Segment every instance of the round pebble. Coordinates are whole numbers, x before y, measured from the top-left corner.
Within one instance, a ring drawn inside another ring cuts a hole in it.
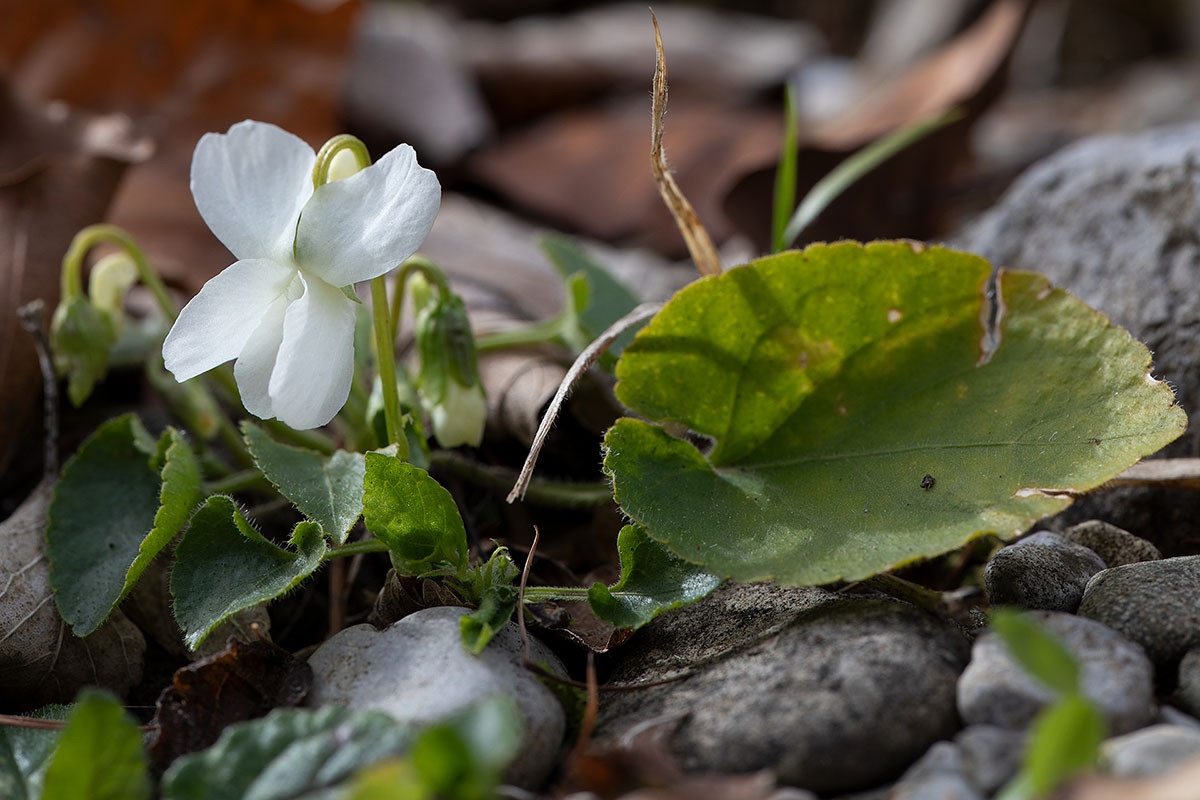
[[[1148,723],[1154,714],[1153,689],[1153,667],[1140,646],[1095,621],[1057,612],[1033,612],[1033,617],[1064,644],[1081,665],[1082,691],[1101,708],[1108,718],[1111,730],[1118,733],[1134,730]],[[1054,693],[1030,675],[1012,659],[1002,639],[996,633],[987,633],[975,642],[970,663],[959,679],[957,690],[958,706],[962,718],[968,725],[993,725],[1013,729],[1025,729],[1041,709],[1055,698]]]
[[[1097,554],[1054,533],[1040,532],[996,552],[986,566],[984,575],[987,594],[991,605],[1015,605],[1031,609],[1072,612],[1078,607],[1089,579],[1105,568],[1105,563]]]
[[[1129,564],[1106,570],[1094,576],[1088,584],[1077,613],[1100,622],[1141,645],[1156,664],[1168,666],[1181,659],[1188,650],[1200,645],[1200,555]]]
[[[1187,761],[1200,756],[1200,731],[1186,726],[1160,724],[1107,740],[1102,747],[1102,763],[1107,773],[1120,778],[1143,778],[1159,776],[1167,773]]]
[[[1070,541],[1088,548],[1100,556],[1108,568],[1147,561],[1161,560],[1162,555],[1155,545],[1116,526],[1099,520],[1091,520],[1068,528],[1061,533],[1062,537]]]

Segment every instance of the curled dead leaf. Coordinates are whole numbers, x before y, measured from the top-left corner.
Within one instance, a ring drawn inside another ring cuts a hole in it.
[[[49,579],[49,564],[43,553],[46,516],[54,484],[45,480],[9,518],[0,524],[0,704],[8,711],[23,711],[50,703],[69,703],[80,688],[89,685],[103,686],[122,696],[142,679],[145,641],[140,631],[117,609],[97,631],[85,638],[76,638],[57,612]]]

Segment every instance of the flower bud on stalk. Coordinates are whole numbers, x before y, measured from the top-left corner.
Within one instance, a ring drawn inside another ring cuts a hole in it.
[[[478,372],[474,340],[463,302],[457,295],[421,291],[414,286],[414,298],[419,302],[415,325],[415,338],[420,358],[419,389],[424,403],[430,414],[435,436],[440,446],[448,448],[466,444],[477,447],[482,439],[486,415],[486,400]],[[422,294],[429,298],[421,303]]]

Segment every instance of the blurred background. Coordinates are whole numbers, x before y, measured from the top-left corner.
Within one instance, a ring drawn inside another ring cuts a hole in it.
[[[653,35],[646,3],[468,0],[437,3],[293,0],[4,0],[0,7],[0,490],[6,515],[40,470],[39,376],[32,345],[15,321],[14,308],[33,298],[57,301],[59,263],[70,237],[83,225],[108,219],[132,232],[171,286],[187,297],[232,260],[195,212],[186,176],[198,137],[249,117],[279,124],[316,145],[344,130],[364,138],[376,156],[399,142],[412,143],[424,165],[437,170],[445,191],[442,213],[424,250],[452,274],[481,332],[545,318],[561,306],[562,284],[534,243],[539,229],[570,232],[638,295],[660,299],[694,276],[682,240],[658,197],[649,168],[649,90],[654,62]],[[1178,0],[765,0],[657,4],[671,83],[665,147],[678,181],[731,264],[765,252],[773,173],[782,140],[784,86],[795,89],[800,136],[800,194],[848,154],[882,135],[956,106],[965,116],[884,164],[835,202],[805,234],[803,241],[878,237],[952,238],[972,216],[989,207],[1025,166],[1075,140],[1101,132],[1134,131],[1200,116],[1200,3]],[[531,435],[542,404],[562,374],[561,353],[499,355],[484,366],[495,431],[519,454]],[[64,451],[112,410],[97,403],[65,428]],[[580,429],[601,430],[612,413],[577,408]],[[109,388],[117,403],[136,404],[141,389]],[[564,454],[559,470],[577,471]]]

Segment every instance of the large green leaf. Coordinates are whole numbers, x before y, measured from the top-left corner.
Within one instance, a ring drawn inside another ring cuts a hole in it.
[[[361,515],[365,466],[363,454],[338,451],[328,457],[315,451],[289,446],[275,441],[260,427],[245,420],[241,425],[246,443],[257,465],[270,482],[308,518],[318,523],[325,534],[337,544],[343,544],[350,529]]]
[[[694,564],[678,558],[660,543],[649,537],[641,526],[627,525],[619,532],[617,542],[621,565],[619,581],[611,587],[596,582],[588,591],[588,601],[597,617],[620,628],[639,628],[662,612],[695,602],[707,595],[722,583],[722,579],[705,572]]]
[[[0,797],[9,800],[37,800],[41,798],[45,772],[61,735],[61,731],[9,726],[0,727]],[[37,719],[66,720],[70,708],[52,704],[28,715]]]
[[[388,546],[393,564],[400,574],[417,575],[450,565],[461,573],[467,565],[468,548],[464,526],[451,494],[425,471],[394,456],[379,452],[366,453],[364,512],[367,529]]]
[[[139,731],[136,723],[110,693],[95,689],[85,689],[72,709],[68,722],[45,774],[42,800],[137,800],[150,797],[150,783]]]
[[[169,768],[163,779],[163,800],[229,800],[236,797],[257,800],[295,800],[299,798],[326,797],[322,790],[337,786],[364,768],[402,753],[410,741],[410,730],[381,712],[353,712],[334,706],[318,709],[278,709],[261,719],[229,726],[215,745],[204,751],[182,757]]]
[[[1000,272],[998,342],[988,334],[990,265],[975,256],[903,242],[840,243],[772,256],[697,282],[679,292],[626,350],[617,368],[619,400],[651,420],[672,420],[715,440],[708,454],[656,424],[622,418],[605,434],[605,465],[621,508],[678,555],[716,574],[742,580],[774,578],[786,584],[817,584],[864,577],[912,560],[945,552],[987,531],[1008,537],[1069,504],[1071,493],[1093,488],[1180,435],[1187,421],[1166,384],[1150,379],[1147,349],[1082,302],[1030,273]]]
[[[59,612],[79,637],[93,632],[133,587],[148,565],[185,524],[192,508],[203,498],[197,460],[180,432],[169,428],[156,444],[135,416],[127,415],[108,421],[88,438],[64,468],[51,502],[46,537],[51,579]]]
[[[318,524],[303,521],[294,528],[291,538],[292,550],[282,549],[261,535],[247,520],[233,500],[224,496],[212,496],[198,509],[176,550],[176,563],[171,573],[170,584],[176,618],[185,634],[185,643],[193,650],[223,621],[237,612],[286,593],[315,571],[326,552],[325,541]]]

